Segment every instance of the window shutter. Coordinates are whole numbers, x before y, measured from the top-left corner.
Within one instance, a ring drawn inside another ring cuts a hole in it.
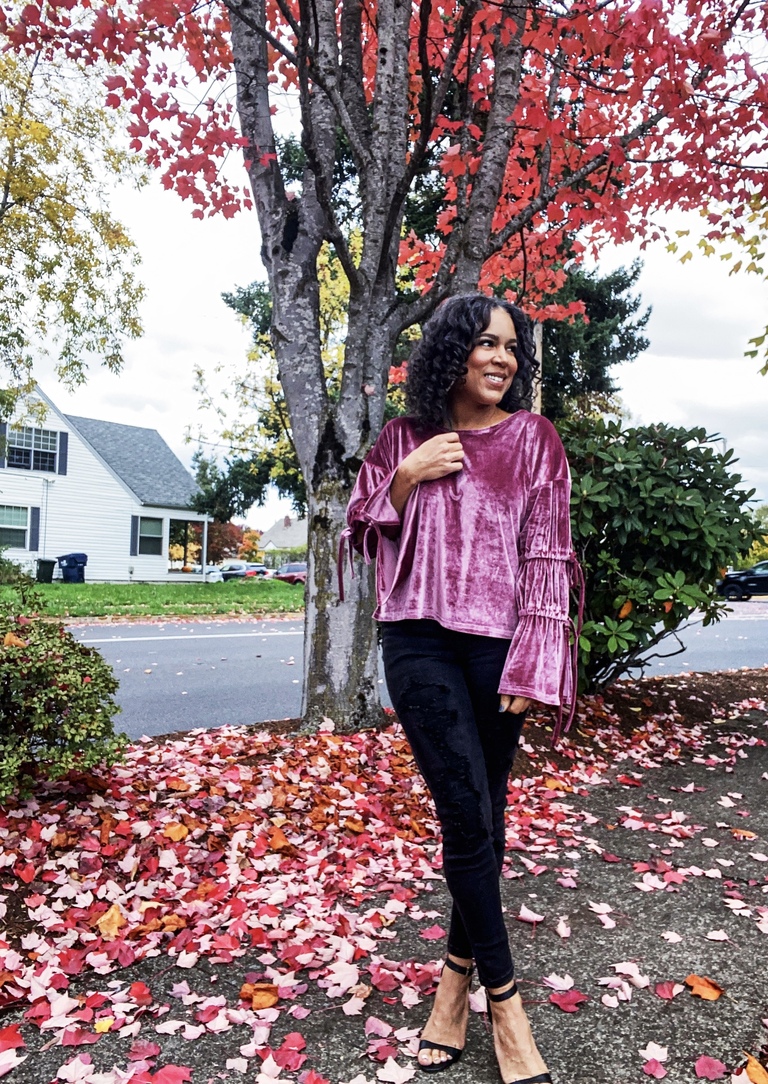
[[[30,507],[30,514],[29,541],[28,549],[33,552],[37,552],[39,548],[40,522],[40,507]]]
[[[58,468],[57,474],[66,476],[68,463],[68,433],[61,431],[59,435]]]
[[[6,468],[6,449],[7,431],[8,427],[6,422],[0,422],[0,468]]]
[[[131,516],[131,523],[130,546],[130,555],[134,556],[138,555],[139,527],[139,516]]]

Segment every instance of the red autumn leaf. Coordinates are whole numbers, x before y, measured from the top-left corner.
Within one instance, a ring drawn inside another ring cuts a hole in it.
[[[723,1078],[727,1072],[727,1068],[725,1064],[714,1058],[702,1054],[697,1060],[694,1067],[697,1077],[712,1080],[718,1080]]]
[[[13,1024],[1,1029],[0,1030],[0,1052],[10,1049],[15,1049],[25,1047],[26,1043],[20,1034],[18,1024]]]
[[[559,992],[555,992],[550,995],[549,1000],[564,1012],[572,1013],[576,1012],[581,1004],[589,1000],[589,997],[575,989]]]
[[[305,1072],[304,1072],[299,1075],[299,1084],[330,1084],[330,1081],[326,1078],[322,1076],[314,1070],[311,1069]]]
[[[60,1042],[62,1046],[72,1046],[91,1045],[99,1041],[101,1037],[100,1033],[91,1032],[82,1028],[71,1027],[65,1029],[62,1033]]]
[[[135,1061],[146,1060],[155,1057],[161,1053],[161,1047],[156,1043],[150,1040],[136,1039],[132,1045],[127,1055],[128,1060]]]
[[[661,1062],[654,1058],[645,1062],[642,1067],[644,1073],[657,1079],[663,1079],[667,1074],[667,1070]]]
[[[190,1068],[169,1064],[158,1070],[152,1077],[152,1084],[185,1084],[192,1080],[192,1073]]]
[[[149,988],[144,982],[133,982],[129,988],[129,994],[132,1000],[140,1006],[147,1006],[151,1005],[153,1001],[153,997]]]
[[[440,939],[446,936],[446,931],[440,926],[437,923],[420,931],[421,938],[428,940],[435,940]]]
[[[655,992],[658,997],[667,1000],[671,1000],[685,988],[680,984],[669,981],[665,981],[656,984],[655,988]]]

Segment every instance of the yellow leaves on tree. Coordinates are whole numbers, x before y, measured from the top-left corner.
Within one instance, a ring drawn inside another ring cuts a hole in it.
[[[73,62],[43,54],[15,55],[6,51],[0,55],[0,261],[3,270],[0,297],[0,382],[4,412],[9,413],[19,396],[33,386],[33,360],[51,343],[57,356],[59,376],[72,384],[83,381],[89,354],[116,371],[122,364],[122,340],[141,333],[137,307],[143,290],[135,278],[136,251],[124,228],[109,212],[107,194],[119,176],[135,173],[134,158],[116,147],[114,112],[103,109],[101,81],[96,70],[80,68]]]

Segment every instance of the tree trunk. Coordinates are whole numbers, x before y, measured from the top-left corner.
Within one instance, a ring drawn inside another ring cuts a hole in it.
[[[382,716],[379,693],[376,629],[372,617],[376,601],[373,571],[355,556],[353,578],[346,553],[342,555],[345,599],[340,601],[336,561],[341,533],[346,524],[345,513],[359,465],[381,427],[387,383],[386,378],[393,353],[395,332],[386,318],[386,297],[369,297],[362,303],[351,303],[345,355],[345,391],[330,412],[318,448],[312,477],[307,477],[309,531],[305,634],[303,718],[312,726],[329,716],[342,733],[381,723]]]
[[[338,731],[349,732],[381,723],[382,715],[379,699],[377,645],[376,631],[372,616],[375,605],[374,571],[357,560],[354,580],[345,566],[345,602],[339,600],[335,557],[340,533],[344,526],[349,490],[341,478],[328,476],[308,494],[309,536],[304,652],[304,690],[301,715],[310,726],[317,726],[326,718],[332,719]]]

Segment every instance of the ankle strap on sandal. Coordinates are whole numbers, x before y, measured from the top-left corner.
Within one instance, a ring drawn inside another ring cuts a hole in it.
[[[502,992],[495,994],[486,989],[487,996],[491,1002],[501,1002],[511,998],[518,993],[518,988],[516,983],[514,980],[510,988]]]
[[[473,962],[468,965],[459,965],[449,958],[446,958],[444,962],[443,967],[463,976],[467,977],[471,976],[474,970],[474,966]]]

